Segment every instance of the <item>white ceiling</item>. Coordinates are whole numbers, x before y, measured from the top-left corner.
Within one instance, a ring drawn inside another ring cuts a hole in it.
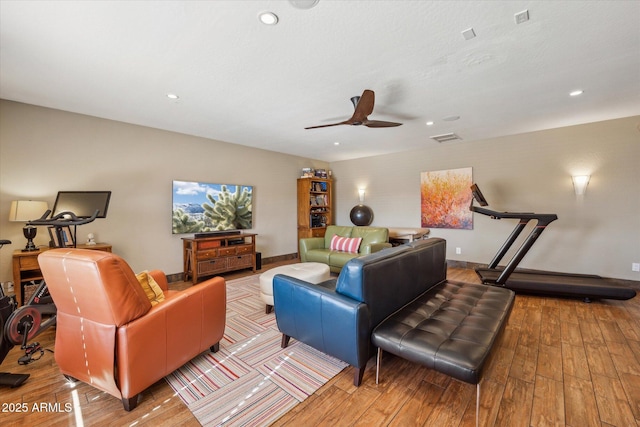
[[[0,97],[6,99],[328,161],[334,161],[439,146],[429,137],[454,131],[463,142],[640,114],[640,1],[320,1],[313,9],[297,9],[288,1],[0,1]],[[403,122],[403,126],[383,129],[343,126],[307,130],[303,127],[345,120],[353,113],[351,98],[368,88],[377,93],[372,119]],[[280,17],[277,26],[265,26],[257,20],[261,11],[272,11]],[[531,20],[517,26],[513,15],[527,9]],[[461,33],[472,26],[478,37],[466,41]],[[580,97],[567,96],[574,89],[584,89]],[[168,100],[166,93],[178,93],[179,100]],[[448,116],[461,116],[457,121],[443,121]]]

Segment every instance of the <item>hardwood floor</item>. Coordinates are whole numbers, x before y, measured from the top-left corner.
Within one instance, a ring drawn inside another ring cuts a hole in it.
[[[603,300],[587,303],[577,300],[518,295],[505,331],[495,348],[481,384],[480,426],[640,426],[640,296],[628,301]],[[380,385],[375,385],[375,359],[370,360],[361,387],[353,387],[353,370],[349,367],[276,422],[275,426],[409,426],[475,426],[476,387],[386,354],[383,359]],[[195,426],[200,425],[163,379],[145,392],[137,408],[129,413],[124,411],[119,400],[82,383],[71,387],[58,372],[52,352],[46,351],[41,360],[25,366],[16,364],[21,351],[15,347],[4,360],[0,371],[32,374],[25,384],[15,389],[0,388],[0,423],[4,426],[40,425]],[[449,268],[450,280],[479,282],[473,270]],[[37,338],[43,347],[52,350],[55,330],[51,329]],[[240,272],[224,276],[229,280],[250,274]],[[189,286],[185,282],[171,285],[177,288]],[[261,272],[278,264],[268,264]],[[70,412],[65,412],[65,404],[70,404]]]

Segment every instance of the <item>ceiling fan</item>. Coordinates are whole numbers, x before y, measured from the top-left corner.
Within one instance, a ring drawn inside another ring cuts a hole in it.
[[[352,116],[348,120],[331,124],[307,127],[304,129],[313,129],[341,125],[347,125],[358,126],[363,125],[372,128],[380,128],[400,126],[402,123],[374,120],[369,120],[368,115],[372,114],[375,100],[375,96],[373,91],[366,89],[361,96],[355,96],[351,98],[355,110]]]

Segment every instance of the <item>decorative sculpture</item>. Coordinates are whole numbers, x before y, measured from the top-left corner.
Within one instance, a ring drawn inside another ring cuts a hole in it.
[[[373,212],[371,208],[362,204],[353,207],[350,213],[350,218],[352,223],[357,226],[367,226],[371,224],[373,220]]]

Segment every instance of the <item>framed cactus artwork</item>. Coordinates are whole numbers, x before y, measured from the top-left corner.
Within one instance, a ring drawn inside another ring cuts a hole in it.
[[[252,228],[252,209],[253,187],[248,185],[226,184],[221,184],[174,180],[172,196],[172,234],[202,233],[229,230],[243,230]]]

